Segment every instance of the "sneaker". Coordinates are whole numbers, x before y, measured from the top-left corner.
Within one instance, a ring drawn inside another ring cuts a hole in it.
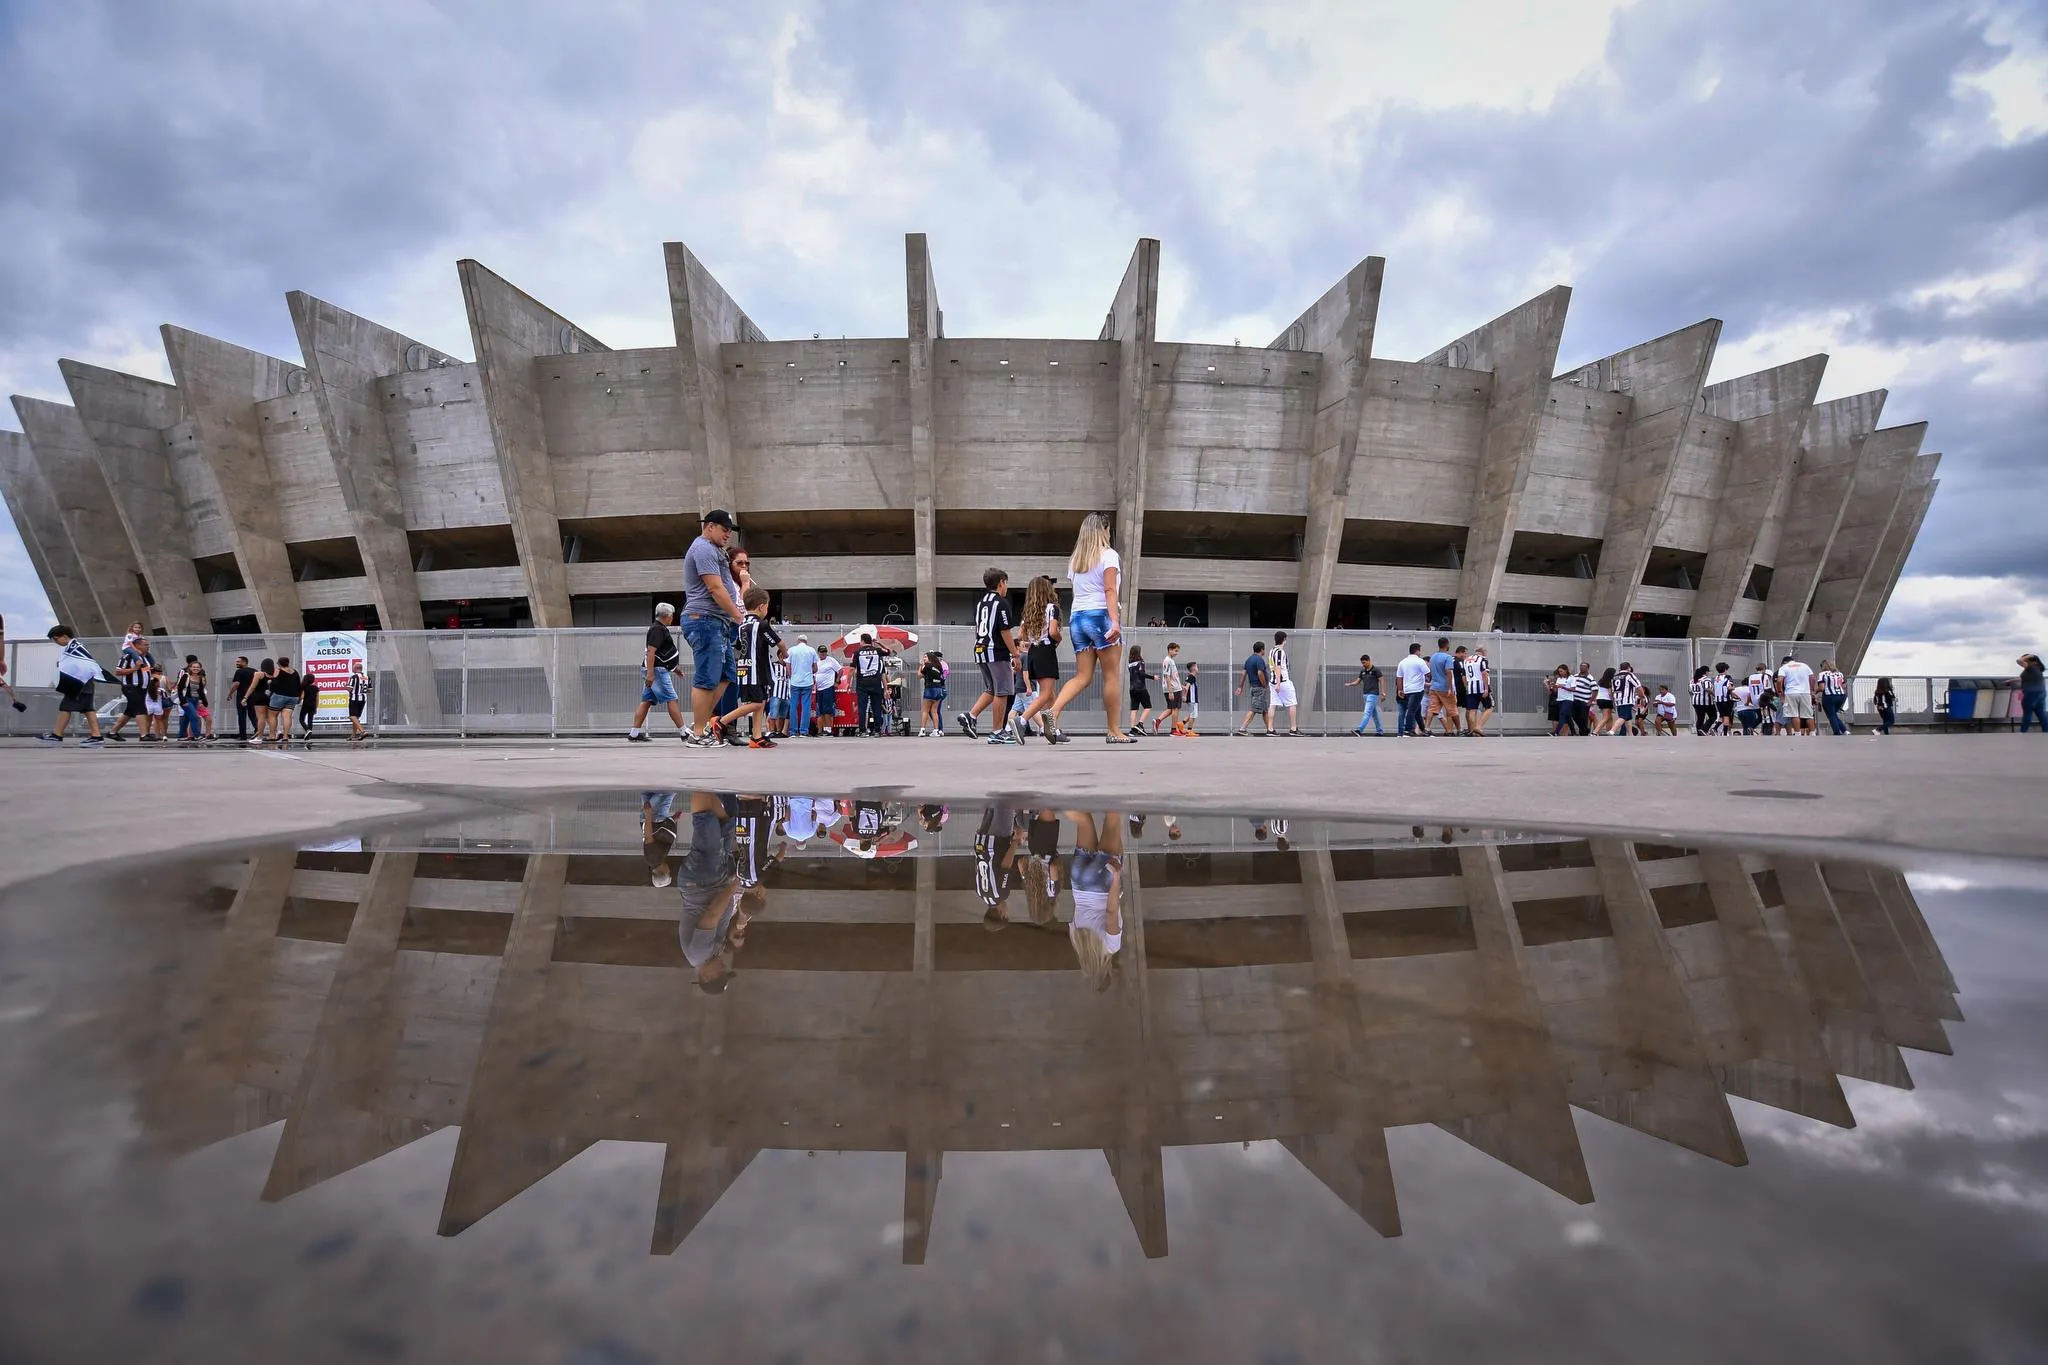
[[[971,739],[980,738],[974,719],[969,715],[962,713],[956,717],[956,722],[964,735]]]
[[[118,732],[106,737],[117,743],[123,743],[127,742],[126,736]]]
[[[988,745],[992,746],[1013,745],[1019,742],[1010,730],[1005,729],[991,734],[984,742]]]
[[[104,747],[105,741],[102,737],[88,737],[80,742],[80,748],[97,748]]]
[[[917,737],[922,738],[929,738],[929,727],[920,727]]]
[[[751,749],[773,749],[778,747],[773,740],[765,737],[757,737],[747,741],[745,746]]]
[[[1008,721],[1009,732],[1017,743],[1021,744],[1026,742],[1029,737],[1030,733],[1027,723],[1019,716],[1013,714]]]
[[[642,743],[646,743],[651,742],[651,737],[643,731],[639,732],[631,732],[630,730],[626,736],[627,742]]]
[[[1053,725],[1048,730],[1046,736],[1049,743],[1054,744],[1063,744],[1071,742],[1069,738],[1059,726]]]
[[[40,743],[55,745],[61,744],[65,741],[63,737],[53,732],[45,732],[37,737]]]

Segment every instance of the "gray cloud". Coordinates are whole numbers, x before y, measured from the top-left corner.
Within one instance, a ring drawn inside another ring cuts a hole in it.
[[[955,330],[991,331],[1055,298],[1077,335],[1091,335],[1128,250],[1060,217],[1076,201],[1165,241],[1167,268],[1184,282],[1183,330],[1226,335],[1251,316],[1282,324],[1365,253],[1389,256],[1381,349],[1414,357],[1556,281],[1576,286],[1563,361],[1595,357],[1712,314],[1725,320],[1724,350],[1820,318],[1840,346],[1907,348],[1942,358],[1892,383],[1887,421],[1929,420],[1944,482],[1911,570],[2048,576],[2048,471],[2036,454],[2048,401],[1977,352],[2046,344],[2039,288],[1930,299],[1928,286],[2036,260],[2048,239],[2048,137],[1995,138],[1987,98],[1965,82],[2006,55],[1976,8],[1902,0],[1787,7],[1769,0],[1647,0],[1619,13],[1606,39],[1606,76],[1566,85],[1538,109],[1385,105],[1316,121],[1250,111],[1225,146],[1204,140],[1201,119],[1244,83],[1305,84],[1330,55],[1314,44],[1254,38],[1218,67],[1204,48],[1243,17],[1222,0],[1147,12],[1112,6],[866,5],[824,0],[805,7],[783,75],[892,154],[945,137],[1010,189],[1039,252],[1021,263],[944,183],[906,195],[902,229],[932,231]],[[900,287],[871,264],[896,260],[894,242],[841,241],[836,259],[798,259],[715,205],[761,160],[762,117],[781,97],[770,69],[789,12],[770,6],[677,10],[628,4],[263,5],[227,0],[139,8],[86,1],[0,14],[0,133],[11,153],[0,201],[0,377],[20,389],[59,391],[54,361],[105,331],[144,338],[164,319],[286,354],[293,345],[280,294],[295,287],[359,304],[427,280],[435,296],[399,322],[463,350],[453,257],[523,242],[527,287],[575,316],[646,317],[649,337],[664,331],[657,240],[667,235],[707,244],[768,330],[900,331]],[[702,166],[679,169],[681,214],[651,231],[628,265],[589,253],[587,216],[634,195],[628,163],[644,126],[681,109],[721,118]],[[1427,214],[1448,201],[1460,210],[1441,230]]]

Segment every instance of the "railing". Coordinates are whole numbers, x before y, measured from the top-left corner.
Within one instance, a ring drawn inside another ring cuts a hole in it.
[[[367,638],[373,697],[364,721],[379,736],[594,735],[621,733],[640,699],[644,628],[571,630],[371,632]],[[1694,664],[1727,660],[1738,674],[1793,652],[1815,665],[1833,649],[1830,643],[1486,633],[1452,635],[1453,646],[1484,647],[1492,664],[1496,711],[1489,728],[1493,733],[1533,733],[1547,730],[1545,679],[1560,664],[1590,663],[1595,673],[1628,660],[1653,694],[1666,683],[1680,700],[1681,726],[1690,726],[1687,686]],[[1360,654],[1370,654],[1387,678],[1380,709],[1385,729],[1395,731],[1392,668],[1413,642],[1433,650],[1436,634],[1394,631],[1290,631],[1287,645],[1304,733],[1342,734],[1358,726],[1361,709],[1358,689],[1343,686],[1355,677]],[[1169,641],[1181,644],[1180,667],[1199,666],[1202,731],[1220,735],[1243,718],[1243,700],[1234,694],[1240,667],[1255,641],[1272,642],[1272,630],[1132,628],[1125,633],[1154,673]],[[237,656],[302,655],[300,635],[152,636],[151,649],[173,679],[188,654],[197,655],[210,676],[216,733],[234,733],[234,712],[221,691]],[[0,707],[0,733],[31,736],[51,728],[57,699],[49,687],[58,650],[44,640],[11,640],[7,645],[8,676],[28,712]],[[969,626],[945,625],[921,629],[916,654],[936,647],[952,666],[946,720],[980,693]],[[1938,722],[1945,680],[1894,677],[1901,726]],[[1103,725],[1099,678],[1063,715],[1064,727],[1079,734]],[[848,629],[845,624],[793,624],[784,629],[791,642],[801,632],[822,650]],[[1861,723],[1876,722],[1868,700],[1875,679],[1858,677],[1852,691],[1854,716]],[[111,670],[120,650],[115,638],[85,641],[101,664]],[[915,728],[919,693],[910,657],[902,704]],[[346,715],[344,700],[329,693],[320,708],[329,719]],[[678,688],[688,711],[688,646],[676,632],[685,658]],[[121,693],[103,684],[96,700],[103,706]],[[1062,648],[1062,676],[1073,677],[1074,659]],[[1150,687],[1155,709],[1165,700],[1156,681]]]

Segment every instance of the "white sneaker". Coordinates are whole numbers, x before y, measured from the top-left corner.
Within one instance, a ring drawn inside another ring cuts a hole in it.
[[[920,738],[929,738],[929,730],[927,726],[919,729],[918,736]]]

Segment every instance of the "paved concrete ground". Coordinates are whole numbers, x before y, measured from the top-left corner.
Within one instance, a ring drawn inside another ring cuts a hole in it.
[[[834,793],[877,787],[947,801],[1026,792],[1088,807],[1492,825],[1625,833],[1697,842],[1734,841],[1790,844],[1821,840],[1948,854],[2038,857],[2048,850],[2048,744],[2029,735],[1959,735],[1801,740],[1579,740],[1542,737],[1423,741],[1217,737],[1110,748],[1098,740],[997,750],[962,739],[793,741],[772,752],[686,750],[672,740],[637,746],[614,740],[402,744],[355,750],[335,740],[284,755],[233,748],[193,751],[129,745],[92,751],[0,744],[0,886],[89,861],[305,832],[407,814],[449,801],[555,790],[671,787]]]

